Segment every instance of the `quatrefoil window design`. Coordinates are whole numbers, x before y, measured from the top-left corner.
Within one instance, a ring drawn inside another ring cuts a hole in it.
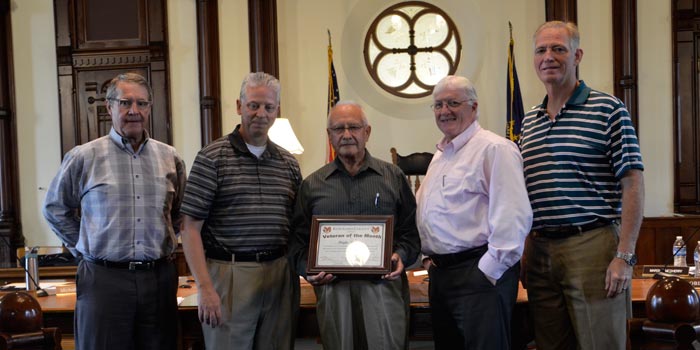
[[[386,9],[373,21],[365,37],[364,50],[364,58],[366,67],[373,80],[386,91],[396,96],[407,98],[418,98],[430,95],[433,88],[441,78],[455,73],[461,57],[461,42],[459,34],[454,23],[444,11],[428,3],[416,1],[410,1],[397,4]]]

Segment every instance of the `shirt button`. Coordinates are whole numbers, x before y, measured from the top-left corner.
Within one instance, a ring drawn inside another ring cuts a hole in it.
[[[141,219],[139,218],[137,218],[137,222],[141,222]]]
[[[140,196],[135,197],[138,199],[140,199]]]
[[[139,178],[139,175],[135,175],[135,178]]]

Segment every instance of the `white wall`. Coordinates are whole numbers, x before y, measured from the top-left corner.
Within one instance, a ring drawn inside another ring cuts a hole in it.
[[[282,86],[282,112],[291,122],[306,151],[298,157],[305,176],[324,164],[327,73],[327,28],[332,31],[335,62],[342,98],[355,100],[365,105],[373,130],[368,147],[373,155],[389,161],[389,147],[397,147],[399,152],[432,151],[440,136],[428,107],[430,99],[411,101],[397,99],[362,81],[368,74],[356,67],[363,66],[361,51],[357,46],[373,16],[397,1],[347,0],[278,0],[280,75]],[[60,160],[60,142],[53,12],[53,0],[11,0],[12,16],[20,180],[21,220],[28,245],[60,244],[41,218],[41,207],[47,186],[57,170]],[[473,80],[479,92],[482,126],[503,135],[505,121],[505,87],[509,21],[513,23],[516,61],[526,109],[540,102],[545,93],[532,68],[532,33],[544,19],[542,0],[435,0],[435,4],[447,10],[459,27],[463,42],[463,54],[459,72]],[[645,216],[672,215],[673,202],[671,48],[670,1],[638,0],[639,52],[639,132],[646,169]],[[189,166],[200,147],[195,4],[194,0],[168,0],[172,115],[174,144]],[[223,132],[229,133],[239,121],[235,106],[242,78],[249,70],[247,0],[219,1]],[[581,45],[585,53],[580,69],[581,77],[594,88],[613,93],[612,70],[611,0],[580,0],[578,13],[582,36]]]
[[[40,245],[59,244],[58,240],[48,228],[41,214],[41,208],[47,187],[55,174],[60,163],[61,149],[58,105],[56,57],[53,8],[52,0],[11,0],[11,12],[16,110],[18,146],[20,197],[20,206],[22,229],[28,245]]]
[[[669,216],[673,211],[673,183],[674,179],[673,138],[673,76],[671,13],[671,1],[638,0],[638,39],[639,128],[638,132],[645,168],[645,216]]]

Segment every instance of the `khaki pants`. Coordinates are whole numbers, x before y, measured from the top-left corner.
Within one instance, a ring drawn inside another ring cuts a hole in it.
[[[223,323],[215,328],[202,324],[204,338],[207,349],[239,349],[264,350],[291,349],[293,342],[296,310],[294,310],[294,298],[298,298],[293,284],[295,283],[298,291],[298,277],[293,277],[286,256],[269,262],[230,262],[207,259],[208,269],[215,288],[221,298]]]
[[[534,319],[535,339],[538,350],[559,349],[607,350],[626,349],[626,319],[631,316],[631,296],[629,290],[612,298],[606,297],[605,282],[606,271],[615,254],[619,238],[619,225],[610,225],[564,239],[534,238],[529,235],[527,247],[527,288],[530,312]]]
[[[354,350],[375,349],[398,350],[407,348],[409,305],[408,281],[406,275],[402,274],[401,278],[394,281],[388,281],[342,280],[326,285],[315,287],[317,298],[317,314],[321,338],[324,348],[330,350]]]

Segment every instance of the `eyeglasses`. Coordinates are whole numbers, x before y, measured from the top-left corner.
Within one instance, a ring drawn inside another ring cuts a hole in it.
[[[250,102],[246,104],[247,109],[251,110],[252,111],[256,111],[261,108],[259,107],[264,107],[265,111],[268,113],[272,113],[276,111],[278,107],[277,105],[269,104],[262,104],[255,102]]]
[[[152,101],[137,100],[127,99],[111,99],[109,100],[113,102],[117,102],[117,103],[120,109],[125,110],[126,110],[130,109],[133,104],[136,103],[137,109],[140,110],[145,110],[149,108],[152,104]]]
[[[450,109],[455,109],[457,108],[463,104],[469,102],[468,100],[460,101],[453,100],[449,100],[444,102],[442,101],[435,102],[434,104],[430,105],[430,108],[435,111],[439,111],[444,107],[442,106],[446,106]]]
[[[328,128],[329,131],[337,135],[343,134],[347,129],[350,133],[356,133],[364,129],[365,125],[359,125],[353,124],[351,125],[343,126],[339,126]]]

